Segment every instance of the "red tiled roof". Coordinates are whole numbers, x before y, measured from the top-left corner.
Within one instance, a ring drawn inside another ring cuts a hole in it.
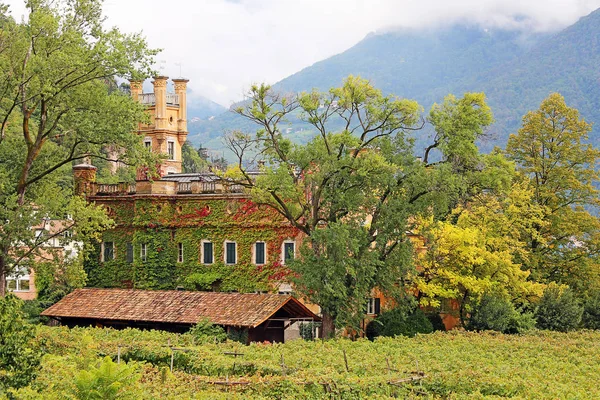
[[[317,321],[321,319],[293,297],[288,295],[176,291],[155,291],[147,290],[86,288],[76,290],[46,310],[40,315],[62,318],[80,318],[104,320],[135,321],[183,324],[194,324],[203,318],[208,318],[213,324],[232,326],[257,327],[282,308],[289,312],[293,318],[313,318]]]

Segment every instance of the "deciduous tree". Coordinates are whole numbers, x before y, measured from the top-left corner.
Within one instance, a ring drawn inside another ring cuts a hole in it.
[[[234,110],[240,115],[256,123],[260,130],[254,135],[237,132],[228,137],[229,148],[237,155],[237,179],[249,189],[255,202],[269,205],[307,236],[300,258],[291,263],[291,267],[297,274],[296,289],[322,309],[324,321],[324,336],[330,336],[336,326],[355,325],[374,286],[398,296],[406,294],[402,279],[412,267],[411,246],[407,233],[412,227],[411,216],[421,213],[429,213],[433,207],[440,213],[458,199],[457,191],[464,191],[466,180],[454,178],[465,171],[476,172],[475,164],[461,156],[477,156],[463,151],[468,146],[461,141],[474,141],[491,121],[491,114],[481,94],[468,94],[462,99],[447,98],[444,109],[434,109],[432,122],[440,132],[428,154],[436,147],[440,152],[435,162],[425,163],[415,157],[411,132],[420,129],[420,107],[416,102],[383,95],[366,80],[351,76],[345,80],[342,86],[323,93],[315,91],[298,95],[282,95],[263,85],[251,87],[247,106]],[[294,144],[282,134],[282,126],[290,114],[295,114],[313,127],[316,136],[305,145]],[[464,121],[474,131],[457,139],[452,130],[452,118]],[[253,160],[266,160],[262,175],[255,179],[246,170]],[[468,116],[461,120],[460,115],[468,112]]]
[[[140,34],[126,35],[115,29],[106,30],[103,26],[101,0],[57,1],[31,0],[26,3],[29,13],[25,22],[17,23],[2,10],[0,23],[0,165],[0,296],[5,294],[5,276],[23,260],[22,256],[15,256],[15,247],[34,246],[26,249],[28,256],[33,256],[41,243],[35,241],[29,227],[45,216],[63,216],[69,203],[70,183],[67,173],[72,163],[90,158],[103,157],[103,148],[108,145],[124,148],[123,161],[134,162],[148,155],[144,152],[139,138],[131,134],[137,122],[143,120],[144,114],[142,107],[113,86],[115,76],[139,77],[148,75],[155,51],[148,48]],[[79,232],[86,231],[88,216],[97,216],[93,210],[89,215],[65,228]]]
[[[532,199],[543,211],[542,221],[524,237],[533,255],[526,266],[531,270],[533,279],[548,282],[552,281],[567,284],[578,291],[583,291],[600,285],[600,266],[598,258],[600,251],[600,220],[590,212],[596,210],[600,202],[595,184],[599,177],[597,170],[600,151],[587,142],[591,125],[581,118],[577,110],[567,106],[562,95],[554,93],[544,100],[538,110],[530,112],[523,118],[523,125],[519,132],[510,136],[506,150],[508,157],[516,162],[518,168],[529,180],[534,192]]]

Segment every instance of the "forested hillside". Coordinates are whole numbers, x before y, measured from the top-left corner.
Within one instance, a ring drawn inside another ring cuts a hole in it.
[[[343,78],[351,74],[370,79],[375,86],[388,93],[417,100],[428,111],[433,102],[440,102],[447,93],[461,94],[467,91],[485,91],[497,121],[491,128],[492,140],[483,144],[488,151],[494,144],[505,145],[508,133],[516,131],[525,112],[536,108],[549,93],[557,91],[565,96],[567,103],[579,109],[582,115],[591,122],[600,121],[600,72],[597,67],[600,63],[600,11],[596,11],[568,28],[553,34],[535,34],[519,31],[505,31],[474,26],[455,26],[432,31],[405,30],[380,34],[372,34],[345,52],[316,63],[274,85],[284,91],[301,91],[316,88],[323,90],[339,85]],[[224,131],[234,129],[251,130],[255,128],[228,111],[209,121],[201,121],[191,126],[190,140],[216,148],[221,147],[220,138]],[[292,139],[303,143],[314,134],[296,120],[287,133]]]

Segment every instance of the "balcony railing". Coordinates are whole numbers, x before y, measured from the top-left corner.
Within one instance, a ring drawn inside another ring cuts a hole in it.
[[[115,195],[132,194],[136,193],[136,184],[134,183],[128,184],[130,183],[120,183],[116,184],[96,184],[96,188],[95,193],[97,195]]]
[[[139,95],[139,103],[146,105],[156,105],[156,98],[154,93],[144,93]],[[179,105],[179,95],[172,93],[166,93],[166,101],[167,105]]]
[[[150,105],[154,105],[155,103],[155,94],[153,93],[144,93],[139,95],[139,102],[142,104]]]
[[[192,184],[192,182],[178,182],[177,185],[177,193],[180,194],[186,194],[193,193]]]

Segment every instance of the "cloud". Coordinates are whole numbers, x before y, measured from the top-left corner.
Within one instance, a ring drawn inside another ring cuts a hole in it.
[[[172,77],[179,76],[181,63],[181,73],[191,80],[189,85],[195,95],[202,95],[222,104],[227,105],[242,98],[244,90],[256,82],[274,83],[320,60],[341,52],[355,44],[370,32],[398,28],[430,28],[461,22],[476,23],[488,28],[495,27],[541,31],[557,30],[575,22],[578,18],[600,7],[600,0],[323,0],[206,0],[198,1],[170,0],[106,0],[105,5],[108,25],[115,25],[125,32],[143,32],[151,46],[164,49],[157,59],[164,61],[162,72]],[[23,12],[23,3],[19,0],[8,0],[17,14]]]

